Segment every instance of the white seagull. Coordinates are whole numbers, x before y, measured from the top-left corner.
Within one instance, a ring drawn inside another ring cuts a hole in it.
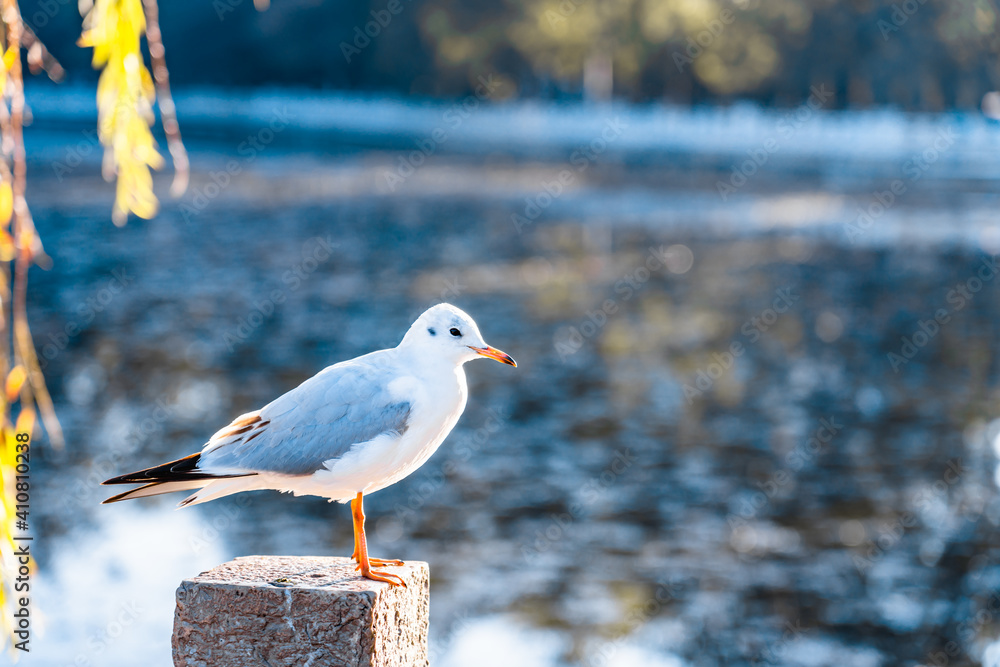
[[[480,356],[516,366],[511,356],[486,344],[471,316],[448,303],[430,307],[415,321],[396,348],[376,351],[329,367],[257,411],[244,414],[213,435],[200,452],[161,465],[109,479],[103,484],[143,484],[104,501],[108,503],[190,489],[200,489],[179,504],[193,505],[243,491],[270,489],[301,495],[315,495],[343,503],[351,501],[355,544],[353,556],[364,577],[403,586],[400,576],[371,568],[399,564],[403,561],[369,558],[364,527],[363,497],[397,482],[424,464],[452,430],[467,404],[467,384],[463,364]]]

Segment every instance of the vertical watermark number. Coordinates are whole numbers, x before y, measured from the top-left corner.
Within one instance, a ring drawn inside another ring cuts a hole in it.
[[[18,567],[14,587],[15,593],[19,594],[15,601],[12,626],[16,636],[20,641],[14,644],[16,649],[29,652],[30,632],[30,565],[31,561],[30,542],[33,538],[27,534],[29,527],[28,521],[30,502],[30,434],[26,432],[15,434],[15,527],[18,533],[13,536],[13,540],[18,543],[14,555],[17,561]]]

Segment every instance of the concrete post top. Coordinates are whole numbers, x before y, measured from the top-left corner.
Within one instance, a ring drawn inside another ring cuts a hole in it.
[[[256,556],[240,557],[220,565],[187,580],[193,583],[208,583],[255,587],[267,586],[278,588],[313,589],[321,588],[326,590],[359,593],[368,591],[376,593],[390,589],[392,585],[361,577],[353,560],[345,557]],[[429,567],[425,561],[407,561],[401,566],[386,567],[386,570],[401,576],[409,587],[422,585],[429,577]]]

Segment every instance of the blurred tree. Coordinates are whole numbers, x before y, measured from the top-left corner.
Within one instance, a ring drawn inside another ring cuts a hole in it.
[[[547,82],[549,87],[599,100],[613,93],[639,101],[659,97],[688,102],[725,101],[740,97],[784,105],[800,104],[814,85],[830,85],[836,92],[835,106],[887,104],[932,110],[957,106],[972,107],[994,84],[997,55],[996,7],[988,0],[860,0],[849,3],[813,0],[506,0],[506,12],[485,9],[475,0],[458,9],[451,0],[428,0],[424,21],[425,36],[435,45],[439,67],[503,72],[520,80],[522,92],[531,92],[523,71],[500,55],[513,48],[537,82]],[[494,17],[488,24],[474,18],[485,14]]]
[[[554,98],[607,95],[609,79],[615,95],[639,101],[665,99],[679,103],[726,103],[738,98],[785,106],[801,103],[813,85],[825,84],[836,91],[834,107],[890,105],[911,109],[975,108],[985,92],[996,89],[996,0],[634,0],[399,0],[402,9],[349,60],[340,53],[340,42],[350,43],[388,4],[389,0],[319,0],[307,3],[276,2],[267,13],[257,13],[249,0],[175,0],[162,8],[163,31],[171,38],[184,41],[184,48],[171,51],[171,74],[177,85],[304,86],[451,97],[472,93],[479,75],[491,74],[507,78],[518,95]],[[77,79],[85,77],[79,54],[64,46],[77,27],[72,11],[45,11],[65,7],[68,0],[21,0],[29,21]],[[262,42],[283,44],[281,49],[258,49]],[[719,33],[724,11],[733,16]]]
[[[783,31],[800,32],[808,27],[812,15],[804,0],[774,0],[750,12],[745,4],[708,0],[689,0],[683,3],[658,0],[508,0],[520,4],[521,18],[509,28],[510,39],[537,70],[564,80],[579,79],[587,98],[605,98],[611,95],[612,81],[624,93],[637,98],[642,71],[650,67],[673,68],[680,77],[688,70],[709,90],[725,96],[751,91],[775,72],[779,61],[776,34]]]
[[[34,568],[34,561],[23,556],[24,541],[18,541],[30,527],[30,450],[38,412],[54,447],[62,447],[62,436],[37,358],[26,315],[27,279],[30,264],[48,265],[26,201],[26,161],[23,133],[25,103],[22,70],[22,55],[34,71],[46,69],[54,80],[64,72],[23,20],[17,0],[0,0],[0,67],[0,250],[0,377],[5,379],[0,402],[0,498],[4,509],[0,518],[0,609],[2,626],[16,660],[18,649],[30,651],[23,627],[13,625],[15,607],[25,607],[20,601],[31,598],[31,592],[15,583],[25,581],[22,571]],[[112,217],[116,224],[124,224],[130,212],[148,219],[156,213],[158,202],[152,190],[151,169],[163,164],[150,129],[154,121],[153,104],[159,89],[161,117],[176,170],[173,192],[180,195],[187,185],[187,161],[171,101],[155,0],[96,0],[93,5],[81,0],[80,8],[86,15],[80,45],[94,47],[93,64],[104,68],[97,89],[98,134],[105,147],[105,176],[110,180],[117,177],[118,185]],[[146,35],[153,75],[146,67],[140,48],[141,36]],[[13,407],[20,408],[14,422]]]

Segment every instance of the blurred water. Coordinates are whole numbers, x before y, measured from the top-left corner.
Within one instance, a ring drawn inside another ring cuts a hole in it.
[[[66,452],[40,451],[32,510],[40,568],[37,607],[47,618],[27,665],[168,665],[174,589],[180,580],[238,554],[349,554],[352,534],[345,507],[263,491],[174,512],[178,496],[100,507],[105,477],[195,451],[218,426],[284,392],[330,363],[397,343],[412,319],[431,303],[450,300],[474,315],[488,342],[513,354],[520,368],[471,363],[469,408],[448,441],[420,471],[368,501],[375,555],[429,561],[432,574],[432,651],[435,665],[836,665],[975,664],[998,649],[1000,423],[995,350],[1000,314],[991,256],[1000,249],[996,185],[938,164],[854,242],[844,227],[901,166],[895,153],[873,167],[876,176],[817,177],[799,161],[779,162],[724,201],[715,184],[729,175],[732,156],[651,158],[629,152],[600,154],[557,196],[546,190],[572,162],[567,151],[541,160],[498,150],[439,152],[388,193],[384,184],[405,151],[277,137],[248,159],[236,140],[200,138],[196,124],[188,141],[195,170],[191,192],[152,220],[114,230],[109,221],[111,187],[100,181],[95,150],[64,174],[42,159],[31,166],[32,208],[54,267],[32,273],[31,322],[69,443]],[[30,141],[56,161],[85,134],[44,127]],[[229,159],[240,167],[222,182]]]

